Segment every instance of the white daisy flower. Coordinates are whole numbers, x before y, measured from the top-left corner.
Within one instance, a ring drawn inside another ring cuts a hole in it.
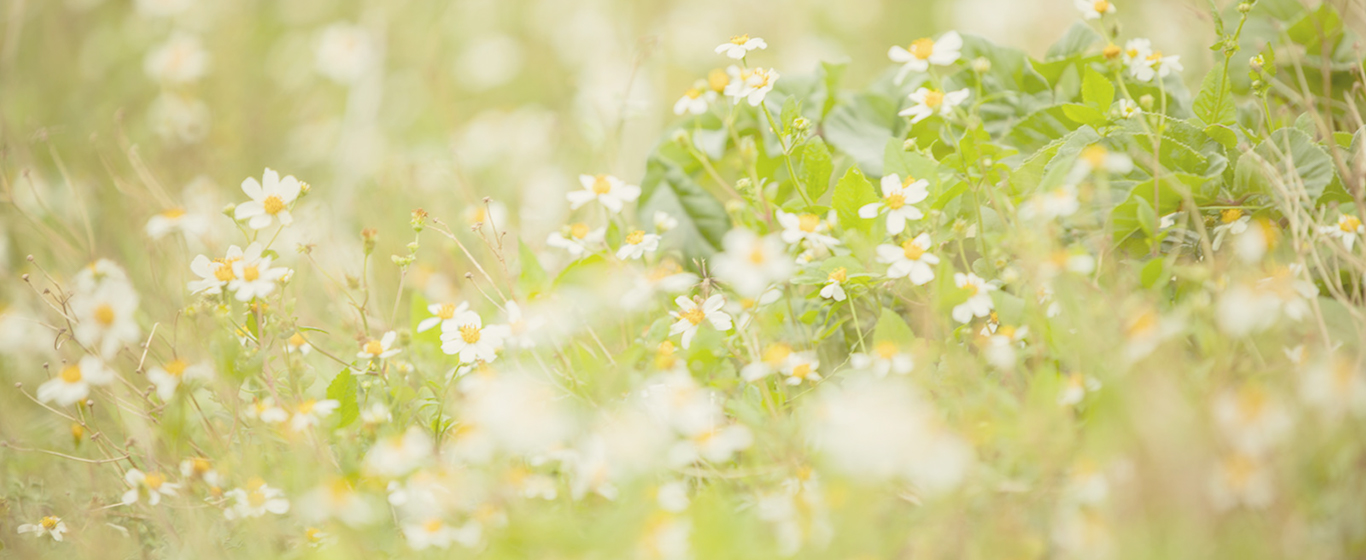
[[[263,175],[263,182],[259,184],[254,177],[249,177],[242,182],[241,187],[243,191],[251,200],[237,205],[233,214],[236,220],[246,220],[249,227],[253,229],[263,229],[278,221],[283,227],[292,224],[292,217],[289,211],[289,207],[302,191],[302,184],[292,175],[281,178],[276,171],[266,168]]]
[[[69,304],[76,322],[71,333],[80,344],[106,358],[110,358],[124,346],[140,342],[141,332],[134,315],[139,304],[138,294],[126,280],[108,280],[89,290],[77,290]]]
[[[592,229],[584,223],[574,223],[560,232],[552,232],[547,239],[547,245],[563,249],[569,252],[571,256],[578,258],[591,251],[605,240],[606,228]]]
[[[955,273],[955,282],[958,287],[968,292],[968,300],[954,307],[952,311],[952,318],[961,323],[969,323],[973,317],[987,317],[994,308],[994,303],[989,293],[998,288],[972,273]]]
[[[595,175],[582,174],[579,178],[583,189],[567,193],[566,197],[571,204],[571,209],[577,209],[590,202],[596,200],[614,214],[621,211],[625,203],[636,200],[640,195],[640,187],[628,184],[614,176],[601,174]]]
[[[1259,457],[1267,455],[1274,447],[1289,435],[1293,426],[1293,419],[1289,412],[1271,392],[1257,385],[1249,384],[1234,390],[1224,390],[1217,395],[1211,405],[1215,424],[1226,439],[1240,452]]]
[[[761,355],[760,360],[744,366],[741,370],[741,377],[748,382],[753,382],[780,371],[788,361],[793,352],[791,346],[783,343],[776,343],[768,346]]]
[[[928,197],[928,181],[923,179],[917,180],[909,176],[903,180],[898,174],[890,174],[882,177],[880,184],[883,197],[880,201],[863,206],[858,211],[860,218],[872,219],[883,213],[887,214],[886,226],[889,234],[897,235],[904,231],[906,221],[916,221],[925,217],[919,208],[912,206],[923,201]]]
[[[421,429],[411,425],[403,434],[388,437],[376,442],[366,454],[362,465],[365,473],[387,478],[399,478],[423,466],[433,455],[434,447],[431,437]]]
[[[774,87],[780,76],[776,69],[752,68],[746,68],[742,69],[732,65],[727,71],[731,79],[724,91],[725,95],[732,98],[733,103],[738,104],[743,100],[755,107],[759,106],[767,95]]]
[[[1179,72],[1184,70],[1177,55],[1166,56],[1160,51],[1152,49],[1150,41],[1143,39],[1130,40],[1126,45],[1124,56],[1132,76],[1139,81],[1148,82],[1155,78],[1165,78],[1174,71]]]
[[[1105,14],[1112,14],[1116,12],[1116,8],[1114,4],[1108,0],[1074,0],[1076,8],[1081,12],[1083,19],[1088,20],[1093,20],[1102,18]]]
[[[951,31],[941,36],[938,41],[931,38],[922,38],[912,42],[908,47],[892,46],[888,52],[888,56],[892,61],[903,65],[896,78],[896,83],[900,84],[909,72],[927,72],[931,64],[941,66],[950,66],[959,60],[962,46],[962,38],[958,33]]]
[[[890,265],[887,272],[888,278],[907,278],[915,285],[923,285],[933,280],[934,276],[932,266],[939,263],[938,256],[926,252],[933,246],[928,233],[922,233],[916,237],[903,242],[900,246],[888,244],[879,245],[876,249],[878,261]]]
[[[67,406],[82,401],[89,396],[91,386],[101,386],[110,384],[114,381],[116,374],[113,370],[108,369],[100,359],[94,356],[86,355],[76,363],[68,365],[62,369],[58,376],[45,382],[37,388],[36,398],[41,402],[54,402],[61,406]]]
[[[191,364],[182,359],[176,359],[163,365],[150,367],[147,373],[147,379],[155,385],[158,396],[165,402],[169,402],[174,396],[177,389],[182,383],[194,380],[204,380],[211,379],[213,375],[213,369],[206,363]]]
[[[622,295],[621,302],[624,308],[636,310],[641,309],[658,293],[662,292],[668,294],[683,292],[696,285],[700,278],[695,274],[683,271],[673,260],[668,260],[647,271],[638,271],[632,288]]]
[[[254,262],[260,259],[263,250],[259,243],[250,243],[245,250],[235,245],[231,245],[223,258],[211,259],[205,255],[198,255],[191,261],[191,271],[201,279],[188,282],[188,288],[192,294],[220,294],[223,287],[236,278],[233,268],[233,264],[238,261],[247,261]]]
[[[796,264],[786,251],[786,245],[779,235],[759,236],[749,229],[736,227],[727,232],[722,241],[724,251],[712,258],[711,264],[717,278],[731,286],[739,294],[746,297],[759,297],[772,283],[787,282]]]
[[[796,244],[805,241],[815,245],[828,246],[840,245],[839,240],[826,234],[831,227],[816,214],[791,214],[778,210],[776,216],[779,223],[783,228],[781,235],[784,242],[791,244]]]
[[[1050,191],[1036,194],[1022,204],[1019,211],[1020,217],[1025,220],[1037,219],[1049,220],[1072,215],[1080,209],[1077,187],[1068,183]]]
[[[889,341],[882,341],[875,345],[871,354],[857,353],[850,356],[850,365],[855,369],[868,371],[879,377],[885,377],[890,373],[901,375],[909,373],[914,367],[914,360],[912,355],[902,351],[896,343]]]
[[[203,48],[197,37],[178,31],[165,43],[150,52],[144,60],[144,69],[148,76],[158,81],[170,84],[181,84],[193,82],[199,79],[207,72],[209,64],[209,55]]]
[[[450,303],[438,303],[430,304],[427,308],[428,312],[434,315],[423,320],[418,324],[417,331],[424,332],[443,323],[468,310],[470,306],[466,301],[458,305]]]
[[[247,417],[257,419],[267,423],[280,423],[284,422],[290,418],[290,414],[284,409],[276,404],[274,398],[269,397],[254,402],[252,406],[246,410]]]
[[[333,399],[318,400],[312,399],[306,399],[299,403],[296,411],[290,419],[290,428],[294,431],[302,431],[320,423],[321,419],[327,417],[341,405],[338,401]]]
[[[679,224],[678,220],[669,214],[663,211],[655,211],[652,217],[655,233],[662,234],[676,228]]]
[[[236,488],[225,493],[226,500],[232,503],[223,511],[226,519],[231,520],[260,517],[268,513],[279,515],[289,512],[290,504],[281,490],[269,486],[259,478],[250,479],[245,488]]]
[[[389,358],[401,352],[401,350],[393,347],[398,335],[395,331],[388,331],[378,340],[374,339],[370,339],[363,345],[362,349],[357,355],[358,358],[370,360],[380,360]]]
[[[716,92],[708,90],[705,80],[698,83],[699,84],[687,90],[684,95],[677,100],[673,107],[673,111],[675,115],[682,115],[686,113],[694,115],[701,115],[707,112],[710,102],[716,99],[717,95]]]
[[[755,37],[751,38],[748,34],[733,37],[727,42],[716,47],[715,52],[719,54],[724,54],[730,58],[738,60],[745,58],[750,51],[764,49],[768,46],[762,38]]]
[[[753,435],[747,427],[736,424],[703,428],[694,432],[685,434],[685,438],[678,441],[668,452],[668,464],[680,467],[694,463],[700,459],[715,463],[729,461],[734,454],[747,448],[753,443]]]
[[[20,534],[33,533],[35,537],[49,536],[55,541],[59,542],[63,541],[64,535],[68,530],[67,526],[61,518],[54,516],[45,516],[35,524],[22,524],[17,527],[17,532]]]
[[[1140,107],[1134,102],[1128,99],[1120,99],[1115,109],[1116,113],[1120,118],[1129,119],[1134,117],[1142,113]]]
[[[1366,228],[1360,219],[1355,216],[1348,214],[1341,214],[1338,218],[1337,224],[1330,226],[1321,226],[1318,228],[1320,233],[1337,238],[1349,251],[1353,249],[1355,243],[1358,237],[1366,232]]]
[[[678,320],[671,327],[670,336],[682,334],[681,344],[684,349],[688,348],[699,327],[704,321],[708,322],[716,329],[723,332],[731,330],[733,326],[731,316],[722,310],[725,304],[725,298],[719,294],[715,294],[703,301],[691,299],[685,296],[680,296],[674,301],[681,310],[670,314]]]
[[[171,497],[175,495],[180,485],[168,482],[165,476],[157,472],[145,473],[133,467],[125,473],[125,481],[134,487],[123,494],[121,502],[125,505],[131,505],[138,502],[143,494],[147,495],[148,503],[154,506],[159,504],[163,496]]]
[[[462,365],[481,361],[486,363],[494,361],[504,344],[504,340],[509,333],[505,325],[494,325],[484,326],[479,315],[472,311],[466,311],[442,323],[442,351],[448,355],[457,355]]]
[[[659,246],[660,236],[656,234],[648,234],[641,230],[635,230],[626,236],[616,254],[617,258],[622,260],[637,259],[642,258],[645,254],[655,252]]]
[[[485,205],[481,204],[467,206],[463,213],[463,218],[470,227],[486,228],[490,231],[495,227],[501,231],[507,231],[510,224],[507,206],[502,201],[492,200]]]
[[[1058,405],[1066,407],[1075,405],[1083,401],[1087,394],[1098,391],[1102,386],[1100,381],[1091,376],[1078,373],[1074,373],[1067,376],[1064,382],[1064,386],[1057,399]]]
[[[970,91],[966,88],[953,92],[945,92],[921,87],[907,97],[916,104],[899,112],[899,116],[909,116],[913,124],[937,114],[942,117],[947,117],[951,115],[954,109],[970,98]]]
[[[360,412],[359,416],[362,423],[371,427],[390,422],[393,420],[392,414],[388,407],[380,402],[374,402],[366,409]]]
[[[197,214],[189,214],[181,208],[174,208],[162,212],[150,218],[147,223],[145,229],[148,236],[155,240],[159,239],[171,233],[180,232],[187,235],[203,235],[208,229],[208,224],[204,216]]]
[[[1087,175],[1095,171],[1103,171],[1110,174],[1123,175],[1133,170],[1133,161],[1127,154],[1119,152],[1111,152],[1104,145],[1095,144],[1082,149],[1069,175],[1071,182],[1076,182]]]
[[[275,290],[277,282],[289,274],[290,270],[283,267],[271,268],[272,259],[268,256],[264,256],[257,260],[251,261],[243,259],[232,263],[233,279],[228,283],[227,288],[234,293],[235,297],[238,301],[246,302],[258,298],[263,298],[271,294]]]
[[[1228,510],[1239,506],[1255,509],[1265,508],[1271,504],[1275,496],[1273,475],[1264,462],[1254,457],[1238,453],[1234,453],[1217,465],[1210,481],[1209,492],[1214,505],[1220,510]]]
[[[447,524],[439,517],[432,517],[420,522],[405,523],[403,527],[403,533],[408,542],[409,546],[415,550],[424,550],[428,548],[447,549],[453,543],[458,543],[468,548],[472,548],[479,543],[482,533],[482,526],[472,519],[459,527],[454,527]]]
[[[839,267],[829,273],[826,284],[821,290],[819,294],[822,298],[831,299],[838,302],[843,302],[846,298],[846,293],[842,286],[843,282],[847,281],[847,269],[843,267]]]
[[[1226,237],[1230,235],[1237,236],[1246,232],[1251,221],[1251,216],[1245,214],[1243,210],[1236,208],[1231,208],[1220,211],[1220,223],[1213,228],[1213,237],[1212,248],[1216,250],[1220,249]]]
[[[312,348],[305,337],[299,332],[296,332],[286,340],[286,351],[292,353],[297,353],[306,356],[311,352]]]
[[[795,352],[790,355],[781,369],[782,373],[787,376],[786,383],[790,385],[800,385],[803,381],[818,382],[823,378],[818,373],[819,362],[814,351]]]

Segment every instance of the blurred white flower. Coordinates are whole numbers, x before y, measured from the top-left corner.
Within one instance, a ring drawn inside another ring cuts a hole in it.
[[[482,528],[477,522],[472,520],[459,527],[450,526],[437,516],[418,522],[411,522],[403,524],[403,533],[408,542],[409,546],[415,550],[424,550],[430,548],[447,549],[454,543],[458,543],[468,548],[472,548],[478,544],[482,534]]]
[[[144,70],[152,79],[171,84],[182,84],[197,81],[209,70],[209,56],[196,36],[177,32],[166,42],[150,52],[144,62]]]
[[[569,252],[571,256],[578,258],[591,251],[605,239],[606,227],[592,229],[582,222],[572,224],[560,232],[552,232],[547,239],[547,245],[563,249]]]
[[[626,236],[616,254],[617,258],[623,260],[638,259],[642,258],[645,254],[655,252],[659,246],[660,236],[656,234],[648,234],[641,230],[634,230]]]
[[[164,140],[171,143],[195,144],[207,138],[210,125],[210,112],[208,106],[204,101],[185,94],[168,90],[161,93],[152,103],[148,110],[148,116],[152,129]]]
[[[1215,468],[1210,480],[1209,487],[1210,496],[1216,508],[1220,510],[1228,510],[1240,506],[1252,509],[1261,509],[1270,505],[1274,498],[1275,490],[1272,475],[1265,463],[1253,457],[1235,453],[1222,460]]]
[[[1241,453],[1253,456],[1264,456],[1278,443],[1288,435],[1292,426],[1291,416],[1277,398],[1260,386],[1248,384],[1234,390],[1225,390],[1216,396],[1212,406],[1215,423],[1224,437]]]
[[[502,349],[505,339],[509,333],[507,327],[502,325],[491,325],[485,326],[477,313],[468,310],[458,314],[451,319],[442,322],[441,349],[446,355],[457,355],[461,363],[466,364],[481,361],[486,363],[495,361],[498,351]]]
[[[619,178],[609,175],[588,175],[584,174],[579,177],[583,189],[567,193],[566,197],[570,203],[572,209],[577,209],[590,202],[596,200],[612,213],[618,213],[623,209],[624,203],[634,201],[641,195],[640,187],[627,184]]]
[[[435,303],[428,305],[427,311],[434,316],[423,319],[418,325],[417,332],[424,332],[434,327],[439,326],[452,319],[456,316],[469,310],[469,303],[463,302],[458,305],[451,303]]]
[[[192,364],[177,358],[163,365],[150,367],[147,372],[147,378],[156,388],[156,392],[163,402],[169,402],[174,396],[178,387],[182,384],[190,381],[212,379],[214,370],[207,364],[201,363]]]
[[[1058,397],[1057,403],[1061,406],[1073,406],[1082,402],[1087,394],[1099,390],[1102,386],[1100,381],[1091,376],[1080,373],[1073,373],[1065,376],[1063,388]]]
[[[1081,12],[1083,19],[1088,20],[1093,20],[1102,18],[1105,14],[1112,14],[1116,12],[1116,8],[1114,4],[1108,0],[1074,0],[1076,8]]]
[[[115,372],[107,368],[99,358],[89,355],[82,357],[78,362],[64,366],[58,376],[45,382],[37,388],[36,398],[41,402],[54,402],[60,406],[68,406],[86,399],[90,395],[90,387],[107,385],[113,382],[116,376]]]
[[[876,251],[878,261],[890,265],[886,273],[889,278],[908,278],[914,285],[924,285],[935,278],[932,266],[939,264],[938,256],[926,252],[933,246],[928,233],[922,233],[914,238],[904,241],[900,246],[887,244],[877,246]]]
[[[370,34],[359,26],[346,23],[334,23],[322,30],[315,52],[315,65],[318,72],[338,83],[345,84],[354,83],[377,62],[377,53]]]
[[[230,503],[224,511],[225,519],[232,520],[260,517],[268,513],[279,515],[289,512],[290,504],[281,490],[268,486],[262,479],[254,478],[249,480],[244,488],[236,488],[226,492],[225,497]]]
[[[1330,419],[1337,420],[1348,414],[1359,416],[1366,414],[1366,379],[1357,363],[1347,357],[1333,353],[1312,363],[1300,374],[1299,385],[1299,393],[1303,401],[1318,413]]]
[[[842,285],[847,279],[847,269],[843,267],[839,267],[829,273],[826,284],[820,291],[819,294],[822,298],[829,299],[839,302],[844,301],[847,297]]]
[[[401,352],[401,349],[393,348],[397,338],[397,332],[393,331],[388,331],[383,335],[381,339],[370,339],[362,346],[362,350],[357,355],[358,358],[370,360],[380,360],[389,358]]]
[[[411,426],[402,434],[382,439],[376,442],[366,454],[363,464],[364,471],[371,475],[387,478],[396,478],[401,477],[423,466],[432,456],[434,449],[432,438],[418,426]]]
[[[725,95],[732,98],[734,104],[738,104],[743,100],[756,107],[762,103],[767,94],[772,90],[780,76],[776,69],[752,68],[740,68],[732,65],[727,71],[730,76],[730,81],[724,91]]]
[[[819,245],[828,247],[841,244],[839,240],[827,234],[830,230],[830,225],[815,214],[790,214],[778,209],[775,214],[779,224],[783,229],[781,236],[784,242],[791,244],[806,242],[813,245]]]
[[[850,355],[850,365],[855,369],[868,371],[879,377],[885,377],[890,373],[904,375],[911,372],[914,367],[914,360],[912,355],[903,351],[896,343],[889,341],[883,341],[875,344],[871,354],[857,353]]]
[[[946,92],[922,87],[909,95],[909,99],[915,104],[899,112],[898,115],[911,117],[911,123],[917,123],[936,114],[942,117],[949,117],[955,109],[969,98],[972,93],[966,88],[952,92]]]
[[[955,273],[955,282],[957,287],[967,292],[967,300],[953,308],[952,315],[955,320],[961,323],[969,323],[973,317],[986,317],[994,308],[994,304],[990,294],[996,287],[972,273]]]
[[[722,241],[724,252],[712,257],[711,264],[715,275],[741,295],[747,297],[758,297],[770,284],[787,282],[796,265],[786,252],[786,246],[778,235],[759,236],[749,229],[736,227],[727,232]]]
[[[700,325],[705,321],[710,323],[713,328],[723,332],[731,330],[733,326],[731,316],[722,310],[725,304],[725,298],[719,294],[715,294],[703,301],[699,298],[695,300],[682,295],[675,299],[675,304],[679,307],[679,311],[669,313],[677,320],[670,329],[670,336],[682,334],[681,344],[684,349],[688,349]]]
[[[208,229],[208,222],[205,216],[198,214],[191,214],[180,208],[174,208],[162,212],[150,218],[146,224],[145,231],[154,240],[159,239],[170,233],[179,232],[189,235],[203,235]]]
[[[278,282],[291,273],[290,269],[282,267],[272,267],[272,256],[263,256],[256,260],[237,260],[231,264],[233,277],[227,284],[227,289],[233,292],[235,297],[238,301],[247,302],[257,298],[263,298],[274,292]]]
[[[339,402],[333,399],[318,400],[312,399],[305,399],[299,403],[296,410],[290,420],[290,428],[295,432],[302,431],[319,424],[322,418],[327,417],[340,406]]]
[[[715,52],[719,54],[724,54],[730,58],[738,60],[745,58],[749,52],[766,48],[768,44],[761,38],[755,37],[751,38],[748,34],[733,37],[727,42],[716,47]]]
[[[168,482],[163,474],[155,472],[145,473],[135,468],[131,468],[125,474],[124,480],[133,488],[124,493],[121,500],[124,505],[130,505],[138,502],[141,495],[145,494],[150,505],[158,505],[163,497],[175,496],[180,485]]]
[[[1036,194],[1022,204],[1019,210],[1019,218],[1026,220],[1035,219],[1050,220],[1071,215],[1077,212],[1080,207],[1076,185],[1066,184],[1050,191]]]
[[[892,61],[903,65],[896,78],[896,83],[900,84],[910,72],[927,72],[931,64],[939,66],[950,66],[960,59],[960,50],[963,44],[961,36],[957,32],[951,31],[941,36],[938,41],[928,37],[916,40],[906,47],[897,45],[890,48],[887,55]]]
[[[1352,250],[1358,237],[1366,232],[1366,228],[1360,219],[1355,216],[1345,213],[1338,216],[1337,224],[1329,226],[1319,226],[1318,231],[1322,234],[1336,238],[1345,246],[1348,251]]]
[[[33,533],[35,537],[40,538],[44,536],[49,536],[55,541],[60,542],[64,540],[64,535],[68,530],[67,526],[61,518],[54,516],[45,516],[39,520],[37,524],[21,524],[16,528],[19,534]]]

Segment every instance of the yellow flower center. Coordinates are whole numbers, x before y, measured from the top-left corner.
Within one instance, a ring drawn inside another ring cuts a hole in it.
[[[910,44],[907,50],[915,57],[922,60],[928,59],[934,52],[935,43],[933,39],[929,38],[921,38]]]
[[[762,358],[764,362],[775,366],[780,364],[788,358],[792,352],[792,348],[785,344],[775,344],[768,347],[765,351]]]
[[[874,351],[878,356],[885,360],[888,360],[895,356],[899,351],[898,345],[890,341],[884,341],[879,343],[875,346]]]
[[[912,261],[919,260],[926,250],[920,246],[913,240],[910,240],[903,242],[902,247],[905,258]]]
[[[1108,156],[1108,151],[1104,146],[1098,145],[1093,145],[1084,149],[1081,153],[1080,157],[1089,164],[1094,169],[1099,169],[1103,167]]]
[[[799,228],[803,231],[809,233],[814,232],[820,223],[820,218],[813,214],[804,214],[799,217]]]
[[[1109,44],[1103,50],[1103,56],[1108,60],[1112,60],[1123,54],[1123,49],[1117,45]]]
[[[479,327],[472,324],[460,326],[459,330],[461,337],[466,344],[475,344],[481,339],[481,333]]]
[[[161,213],[160,215],[165,218],[172,219],[178,218],[186,214],[185,210],[178,208],[172,208],[174,209],[169,209]]]
[[[702,95],[702,91],[696,88],[691,88],[685,92],[685,96],[691,99],[697,99]]]
[[[1244,419],[1251,420],[1258,418],[1268,406],[1270,399],[1268,394],[1259,388],[1255,387],[1248,387],[1239,392],[1237,402],[1239,411]]]
[[[300,403],[298,407],[298,412],[305,415],[310,414],[316,405],[316,401],[312,399],[308,399]]]
[[[438,310],[437,317],[444,320],[452,318],[457,308],[456,305],[449,303],[444,303]]]
[[[847,269],[843,267],[839,267],[829,273],[828,278],[829,281],[839,282],[843,282],[847,280]]]
[[[1361,220],[1354,216],[1343,216],[1339,222],[1339,227],[1342,232],[1353,233],[1363,226]]]
[[[691,324],[696,325],[700,324],[705,318],[705,313],[699,306],[691,310],[681,313],[680,316],[690,322]]]
[[[1256,466],[1251,459],[1242,455],[1236,455],[1225,461],[1225,472],[1230,486],[1236,489],[1240,489],[1245,488],[1256,471]]]
[[[95,309],[94,316],[96,322],[103,326],[107,327],[113,324],[116,317],[115,312],[111,305],[107,304],[101,304]]]
[[[795,365],[792,371],[792,377],[800,379],[805,379],[809,377],[812,372],[811,364],[806,363]]]
[[[979,292],[979,287],[975,284],[969,283],[962,287],[967,293],[969,297],[976,296]]]
[[[1098,13],[1106,13],[1110,8],[1110,3],[1106,0],[1096,0],[1093,6],[1094,10]]]
[[[905,204],[905,196],[901,194],[893,194],[886,197],[885,202],[886,206],[890,209],[895,210],[902,208]]]
[[[60,521],[60,519],[54,516],[46,516],[41,519],[40,523],[43,528],[49,531],[54,530]]]
[[[210,462],[204,458],[191,458],[191,464],[193,472],[201,475],[206,473],[210,470],[211,466]]]
[[[322,537],[322,531],[316,528],[312,527],[308,527],[305,531],[305,536],[308,541],[316,543],[320,541]]]
[[[1162,62],[1163,54],[1161,51],[1155,51],[1147,57],[1147,60],[1154,63],[1155,66],[1159,66]]]
[[[380,341],[371,339],[364,345],[364,352],[373,356],[377,356],[383,353],[384,349]]]
[[[423,525],[424,530],[430,533],[434,533],[438,531],[442,528],[443,524],[442,520],[437,518],[433,518],[426,521]]]
[[[61,379],[65,382],[74,384],[80,382],[82,379],[82,373],[80,367],[74,364],[63,369],[60,374]]]
[[[236,277],[232,268],[232,263],[241,259],[235,258],[225,258],[223,259],[215,259],[214,262],[217,266],[214,270],[214,275],[216,279],[222,282],[227,282],[232,280]]]
[[[573,239],[583,239],[589,232],[589,227],[583,223],[575,223],[570,226],[570,234]]]
[[[597,195],[602,195],[611,192],[612,187],[606,175],[599,174],[595,176],[592,187],[592,191]]]
[[[1234,208],[1223,210],[1220,215],[1222,223],[1227,224],[1234,223],[1242,217],[1243,213],[1241,209]]]
[[[638,245],[643,241],[645,233],[641,230],[635,230],[629,234],[625,239],[625,243],[633,245]]]
[[[257,265],[248,265],[243,267],[243,279],[249,282],[257,280],[261,274]]]
[[[1009,339],[1013,339],[1015,335],[1016,331],[1015,327],[1008,325],[1002,325],[997,330],[996,334],[1004,337]]]
[[[274,195],[270,195],[262,203],[265,211],[267,214],[274,215],[284,210],[285,204],[282,199]]]
[[[758,244],[756,244],[749,254],[749,259],[752,264],[760,265],[767,261],[767,256],[762,247]]]
[[[151,490],[158,490],[166,481],[164,476],[158,473],[149,473],[145,475],[143,483]]]
[[[259,508],[264,506],[266,501],[266,496],[261,490],[257,489],[248,492],[248,504],[254,508]]]
[[[729,76],[723,69],[714,69],[709,72],[707,79],[708,86],[712,91],[722,92],[729,83]]]
[[[923,103],[924,105],[933,109],[939,108],[943,103],[945,96],[943,92],[935,90],[930,90],[925,95]]]
[[[189,365],[184,360],[176,359],[164,365],[163,368],[167,373],[175,377],[181,377]]]
[[[746,34],[738,36],[731,37],[730,43],[737,45],[742,45],[748,42],[751,38]]]
[[[306,340],[301,333],[296,332],[290,338],[289,336],[288,342],[291,346],[296,348],[301,347],[306,344]]]

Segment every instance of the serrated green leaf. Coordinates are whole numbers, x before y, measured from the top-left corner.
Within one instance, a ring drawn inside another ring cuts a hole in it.
[[[832,206],[836,210],[841,226],[850,229],[858,229],[869,233],[874,220],[865,219],[858,216],[858,210],[865,205],[879,201],[872,184],[856,166],[850,168],[842,178],[837,182],[832,198]]]
[[[1108,111],[1114,99],[1115,93],[1115,87],[1109,78],[1086,65],[1084,72],[1082,86],[1082,97],[1084,102],[1103,112]]]
[[[349,369],[343,368],[329,384],[326,390],[326,398],[336,400],[339,404],[337,411],[337,428],[343,428],[355,421],[358,417],[359,409],[357,399],[357,384],[354,376]]]
[[[911,328],[901,316],[890,308],[883,308],[874,328],[872,339],[875,345],[887,342],[895,344],[900,348],[908,348],[914,343],[915,337]]]
[[[549,279],[548,275],[540,263],[535,254],[525,243],[519,239],[518,257],[520,269],[518,280],[519,288],[529,297],[533,297],[543,291]]]
[[[828,189],[833,171],[832,157],[828,147],[818,136],[809,140],[802,150],[801,161],[808,195],[813,201],[818,200]]]
[[[1317,199],[1337,177],[1331,157],[1307,134],[1295,128],[1283,128],[1273,132],[1268,139],[1260,143],[1249,153],[1239,157],[1232,189],[1234,194],[1275,194],[1271,180],[1294,185],[1301,184],[1311,198]]]
[[[646,176],[641,183],[641,194],[638,215],[641,222],[649,224],[655,211],[663,211],[677,220],[678,224],[664,240],[668,243],[678,244],[687,257],[706,257],[717,251],[724,235],[731,227],[730,219],[721,202],[695,182],[682,168],[665,158],[656,154],[648,159]]]
[[[1062,105],[1062,110],[1065,116],[1075,122],[1096,127],[1103,126],[1108,120],[1106,114],[1100,110],[1090,105],[1073,103],[1069,103]]]
[[[1232,96],[1232,84],[1226,75],[1224,62],[1220,61],[1206,74],[1199,92],[1193,102],[1192,110],[1199,119],[1206,125],[1230,125],[1236,123],[1236,110]]]

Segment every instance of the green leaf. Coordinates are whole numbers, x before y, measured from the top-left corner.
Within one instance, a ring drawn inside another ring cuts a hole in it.
[[[1115,87],[1110,79],[1086,65],[1083,78],[1082,91],[1083,102],[1103,112],[1108,111],[1114,99],[1115,93]]]
[[[538,260],[535,254],[524,242],[518,239],[519,248],[518,250],[520,270],[518,281],[519,288],[529,297],[539,294],[544,288],[548,280],[548,275]]]
[[[858,229],[869,233],[874,220],[860,218],[857,211],[865,205],[879,201],[871,183],[855,165],[849,169],[836,185],[832,198],[832,206],[837,212],[840,224],[844,227],[850,229]]]
[[[1313,54],[1317,53],[1321,44],[1325,41],[1335,45],[1341,35],[1343,27],[1343,22],[1336,9],[1329,3],[1324,2],[1317,10],[1307,13],[1289,28],[1286,33],[1291,40],[1306,47],[1308,53]]]
[[[807,191],[812,200],[819,200],[824,193],[828,189],[833,171],[831,153],[822,139],[814,136],[803,148],[801,160]]]
[[[896,115],[897,103],[878,95],[865,94],[855,96],[848,100],[837,103],[827,116],[822,126],[825,139],[837,149],[852,157],[865,172],[874,175],[881,175],[883,150],[887,140],[895,137],[893,132],[899,120],[903,118]]]
[[[1136,198],[1135,201],[1137,205],[1135,215],[1141,230],[1151,238],[1157,230],[1158,222],[1155,210],[1146,198]]]
[[[1307,134],[1295,128],[1283,128],[1273,132],[1269,138],[1260,143],[1250,152],[1239,158],[1235,171],[1233,189],[1234,195],[1249,194],[1273,194],[1277,191],[1273,186],[1272,179],[1289,184],[1302,184],[1309,197],[1317,199],[1334,180],[1336,175],[1331,157]]]
[[[642,223],[649,223],[655,211],[664,211],[678,221],[678,225],[665,239],[671,243],[678,243],[687,257],[706,257],[717,251],[724,235],[731,227],[730,220],[721,202],[695,182],[682,168],[667,159],[656,154],[648,159],[646,176],[641,184],[642,191],[638,213]]]
[[[1099,128],[1108,122],[1108,118],[1104,112],[1090,105],[1071,103],[1062,105],[1062,111],[1067,118],[1079,123]]]
[[[1102,40],[1101,36],[1094,31],[1091,26],[1082,21],[1077,21],[1069,28],[1061,39],[1050,47],[1046,54],[1046,59],[1053,60],[1081,55],[1085,54],[1093,45]]]
[[[1192,109],[1196,116],[1207,125],[1221,124],[1230,125],[1236,123],[1236,110],[1232,97],[1232,84],[1226,75],[1224,63],[1221,61],[1205,75],[1200,91],[1194,99]]]
[[[904,179],[909,176],[918,180],[923,179],[930,183],[929,192],[933,194],[939,191],[938,163],[923,154],[916,152],[909,152],[904,149],[904,143],[894,139],[889,140],[884,151],[884,159],[883,174],[896,174]]]
[[[1166,285],[1170,279],[1171,275],[1167,273],[1166,262],[1164,258],[1156,258],[1144,265],[1140,272],[1140,280],[1142,285],[1148,289],[1160,288]]]
[[[890,308],[883,308],[873,331],[873,341],[874,345],[886,342],[891,342],[903,349],[908,348],[913,344],[915,339],[912,329],[901,316]]]
[[[344,368],[335,376],[326,389],[326,398],[338,401],[340,405],[337,410],[338,416],[337,428],[342,428],[352,423],[357,419],[359,411],[357,400],[357,384],[354,376],[349,369]]]

